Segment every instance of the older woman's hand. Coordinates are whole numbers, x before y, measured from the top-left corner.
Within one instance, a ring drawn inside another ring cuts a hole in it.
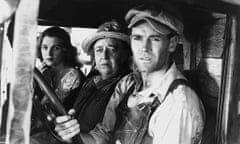
[[[68,113],[69,115],[60,116],[56,118],[56,123],[55,130],[61,138],[65,141],[70,143],[71,141],[72,143],[72,138],[80,132],[80,125],[77,120],[72,118],[72,116],[75,112],[75,110],[74,109],[70,109]]]

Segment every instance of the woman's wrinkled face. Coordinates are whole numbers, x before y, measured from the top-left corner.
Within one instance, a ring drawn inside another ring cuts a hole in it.
[[[57,37],[45,36],[42,41],[41,48],[41,52],[43,60],[48,66],[55,66],[63,62],[63,53],[64,45],[63,40]]]
[[[94,55],[95,65],[96,63],[96,68],[100,73],[103,79],[109,78],[110,77],[117,73],[119,69],[119,67],[124,58],[123,55],[123,45],[121,41],[116,39],[110,38],[106,38],[98,40],[97,40],[93,46]]]

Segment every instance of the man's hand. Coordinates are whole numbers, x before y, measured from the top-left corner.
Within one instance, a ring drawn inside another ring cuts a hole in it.
[[[67,142],[72,142],[72,138],[80,132],[80,125],[77,120],[72,118],[72,116],[75,112],[75,110],[74,109],[70,109],[68,113],[69,115],[60,116],[56,118],[56,125],[55,130],[62,139]]]

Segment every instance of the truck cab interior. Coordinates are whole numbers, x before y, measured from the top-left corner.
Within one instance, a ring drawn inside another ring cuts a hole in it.
[[[206,121],[202,144],[235,144],[240,143],[240,95],[240,83],[239,78],[240,66],[240,49],[239,28],[240,18],[240,2],[236,0],[203,0],[199,1],[195,0],[131,0],[61,0],[39,0],[36,22],[38,26],[61,26],[69,29],[80,28],[96,28],[101,24],[109,20],[116,19],[126,26],[124,19],[126,12],[131,8],[140,4],[153,4],[160,5],[172,12],[181,19],[184,25],[184,34],[178,47],[173,56],[178,66],[190,81],[201,99],[204,105],[206,112]],[[1,59],[3,58],[3,38],[11,39],[16,32],[14,28],[17,16],[14,11],[18,11],[18,7],[23,0],[16,2],[12,0],[4,0],[10,3],[13,9],[10,15],[0,26],[1,30],[0,43],[2,54]],[[1,108],[1,136],[6,133],[7,125],[7,117],[9,109],[7,103],[3,103],[3,95],[0,100]],[[3,86],[3,78],[1,81],[1,95],[5,94],[9,95],[7,88]],[[1,66],[5,61],[1,60]],[[4,71],[3,66],[1,67],[1,71]]]

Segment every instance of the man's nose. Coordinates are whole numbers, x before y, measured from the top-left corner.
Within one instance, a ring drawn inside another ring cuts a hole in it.
[[[142,44],[142,51],[146,51],[144,52],[149,51],[151,50],[151,43],[149,39],[147,39],[143,41]]]

